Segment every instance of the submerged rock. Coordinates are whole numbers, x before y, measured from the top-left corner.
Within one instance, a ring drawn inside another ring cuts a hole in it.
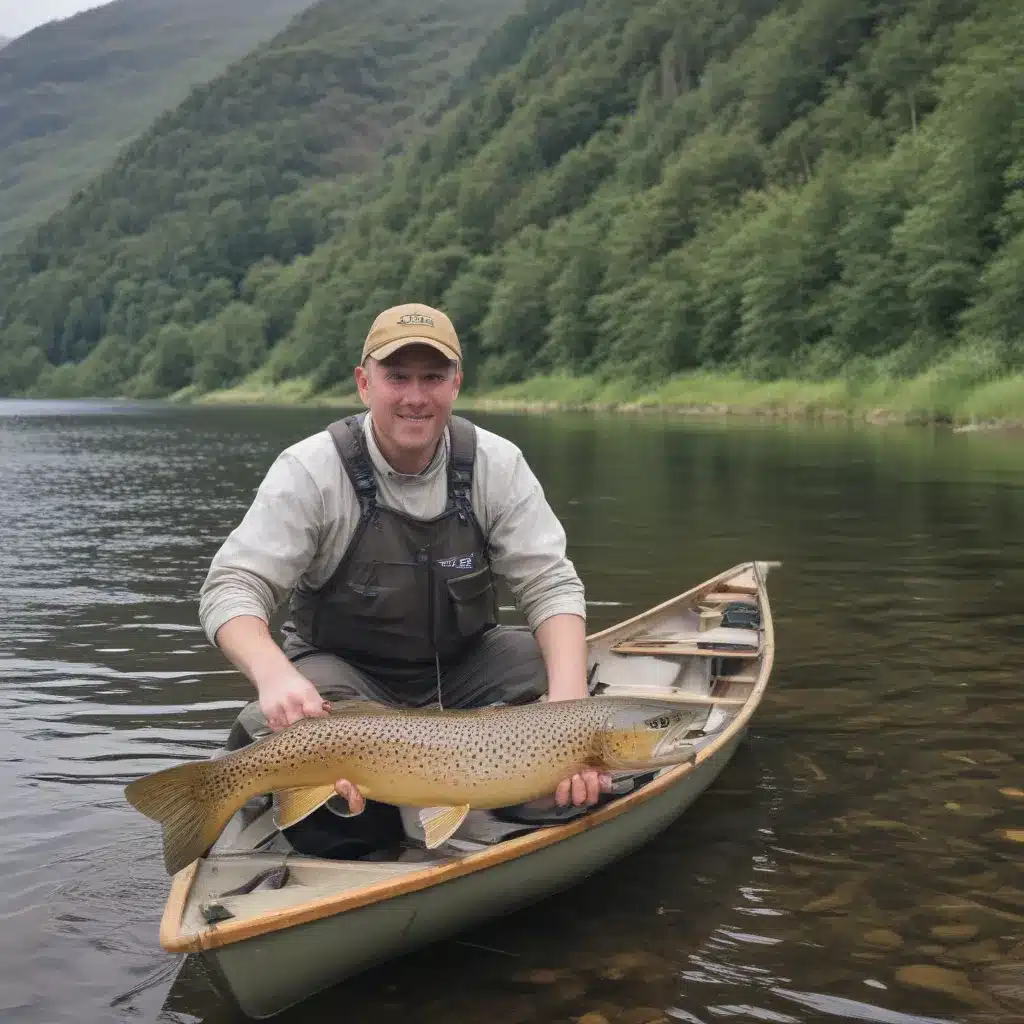
[[[994,940],[990,939],[958,947],[951,954],[961,961],[971,964],[991,963],[1001,959],[998,943]]]
[[[806,903],[800,910],[810,913],[817,913],[826,912],[848,906],[853,900],[854,895],[861,884],[861,879],[844,881],[827,895]]]
[[[669,1024],[669,1020],[662,1010],[650,1007],[637,1007],[625,1011],[617,1017],[616,1024]]]
[[[901,967],[895,973],[895,979],[903,984],[926,989],[947,995],[974,1006],[991,1008],[992,1004],[990,999],[972,988],[965,972],[950,969],[928,964],[917,964]]]
[[[1024,962],[1007,962],[987,967],[984,972],[985,987],[1004,1005],[1014,1010],[1019,1010],[1024,1017]]]
[[[888,929],[875,929],[864,934],[864,941],[871,945],[889,949],[895,949],[900,948],[903,944],[903,938],[897,933]]]
[[[936,938],[946,941],[967,941],[977,936],[980,930],[977,926],[969,924],[950,924],[948,925],[937,925],[931,929],[931,934]]]

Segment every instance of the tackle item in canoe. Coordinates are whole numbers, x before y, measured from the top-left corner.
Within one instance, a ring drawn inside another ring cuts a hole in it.
[[[235,812],[256,794],[278,793],[278,829],[292,826],[334,796],[336,779],[347,778],[367,797],[385,803],[428,809],[421,813],[427,848],[435,848],[453,835],[471,809],[492,809],[526,802],[554,792],[559,782],[586,768],[612,772],[665,767],[692,760],[695,747],[683,741],[698,713],[673,702],[629,697],[591,697],[572,700],[469,710],[399,709],[361,700],[334,705],[329,716],[303,719],[284,730],[222,757],[179,765],[141,778],[127,785],[124,795],[137,810],[162,824],[166,871],[172,875],[199,858],[211,847]]]

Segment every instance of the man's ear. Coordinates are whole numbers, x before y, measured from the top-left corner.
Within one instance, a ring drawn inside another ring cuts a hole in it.
[[[357,365],[354,369],[354,377],[359,394],[361,399],[365,405],[369,406],[369,366]]]

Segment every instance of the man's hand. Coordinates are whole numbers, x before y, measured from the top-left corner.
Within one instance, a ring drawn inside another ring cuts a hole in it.
[[[285,671],[261,681],[258,688],[260,708],[271,730],[277,732],[304,718],[326,716],[329,712],[329,707],[310,681],[289,664]]]
[[[561,807],[568,806],[570,802],[576,806],[590,806],[598,801],[600,793],[609,793],[612,788],[611,774],[599,772],[594,769],[588,769],[560,782],[555,793],[555,803]]]
[[[310,681],[293,669],[294,674],[265,682],[260,690],[260,706],[272,730],[276,732],[303,718],[325,716],[330,713],[330,704],[322,698]],[[346,800],[351,816],[359,815],[365,808],[365,798],[355,785],[346,779],[340,779],[335,784],[335,792]]]
[[[365,799],[362,794],[354,784],[347,780],[342,779],[335,782],[335,787],[336,793],[347,801],[350,815],[354,816],[362,813],[365,808]]]
[[[552,616],[542,622],[536,631],[536,637],[546,666],[548,681],[547,700],[554,701],[584,698],[588,696],[587,677],[587,650],[584,620],[577,615],[565,613]],[[556,806],[591,806],[597,802],[601,793],[611,792],[612,782],[610,774],[588,769],[561,781],[555,791]]]

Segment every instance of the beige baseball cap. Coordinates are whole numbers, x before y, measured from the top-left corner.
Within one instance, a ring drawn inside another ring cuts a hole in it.
[[[437,350],[451,360],[461,361],[462,355],[459,340],[451,320],[442,312],[426,305],[412,303],[395,306],[382,312],[375,319],[365,340],[362,352],[361,363],[371,356],[378,360],[386,359],[404,346],[411,344],[425,344]]]

